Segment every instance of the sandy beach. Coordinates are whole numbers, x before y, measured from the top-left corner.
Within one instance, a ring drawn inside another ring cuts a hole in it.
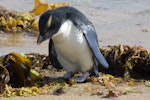
[[[85,14],[94,25],[97,32],[99,41],[100,47],[104,47],[122,44],[125,45],[135,46],[133,45],[141,46],[150,50],[150,0],[57,0],[54,2],[68,2],[70,5],[75,7]],[[144,84],[140,84],[133,87],[127,86],[127,88],[138,90],[139,92],[134,93],[130,93],[126,95],[122,95],[118,97],[109,98],[105,98],[96,95],[92,96],[87,92],[82,94],[83,91],[84,93],[84,87],[88,86],[92,88],[94,87],[93,84],[86,83],[80,84],[78,84],[78,88],[72,87],[70,87],[67,91],[66,89],[66,93],[59,96],[51,95],[44,95],[29,97],[20,97],[4,98],[0,98],[0,100],[85,100],[83,99],[90,100],[134,100],[132,99],[139,100],[149,100],[150,96],[150,89],[149,87],[145,87]],[[18,36],[7,34],[0,34],[0,55],[4,55],[14,51],[16,52],[29,53],[33,53],[48,54],[48,41],[46,41],[40,45],[36,45],[37,37],[29,36],[22,34],[24,35],[16,35]],[[21,12],[27,12],[33,9],[33,1],[29,0],[14,0],[10,2],[10,0],[0,0],[0,5],[6,7],[7,9],[16,11]],[[120,84],[117,88],[117,89],[121,88],[122,89],[125,87],[121,85]],[[47,2],[52,3],[54,3],[50,0],[47,0]],[[95,88],[97,88],[96,85]]]

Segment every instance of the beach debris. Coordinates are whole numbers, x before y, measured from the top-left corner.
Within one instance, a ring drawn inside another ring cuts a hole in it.
[[[48,60],[46,55],[40,55],[35,53],[30,54],[26,54],[20,53],[12,52],[8,54],[1,57],[0,58],[0,64],[1,62],[0,69],[0,75],[1,81],[0,79],[1,89],[0,87],[1,92],[5,89],[5,85],[8,84],[12,86],[13,88],[16,87],[16,88],[29,86],[33,86],[35,81],[39,79],[41,77],[39,72],[40,72],[41,69],[46,68],[47,65],[49,65]],[[40,68],[37,68],[38,67]]]
[[[146,30],[142,30],[142,32],[150,32],[150,30],[148,29],[144,29]]]
[[[29,88],[36,87],[40,90],[36,90],[34,91],[39,91],[41,92],[36,92],[35,95],[45,94],[49,94],[51,90],[53,95],[59,95],[59,88],[61,92],[60,87],[65,88],[71,87],[75,87],[80,83],[77,83],[73,80],[69,80],[69,82],[66,82],[66,80],[60,78],[46,77],[47,76],[51,76],[50,72],[51,73],[66,73],[63,71],[59,72],[58,70],[54,70],[55,68],[51,69],[51,62],[49,62],[49,56],[47,55],[43,55],[36,53],[25,54],[13,52],[8,54],[1,57],[0,58],[1,67],[1,71],[0,75],[2,75],[1,79],[2,78],[1,84],[3,84],[4,95],[2,95],[6,97],[19,95],[17,96],[27,96],[26,94],[30,93],[31,90],[26,90],[21,87],[28,88],[23,86],[28,86],[28,82],[33,84]],[[131,87],[143,82],[137,81],[136,80],[136,79],[140,79],[144,80],[144,79],[148,80],[142,83],[146,86],[149,87],[150,71],[149,66],[150,68],[150,52],[144,48],[139,46],[133,46],[133,47],[125,45],[119,45],[117,46],[110,46],[106,48],[102,48],[100,49],[102,53],[108,62],[110,66],[107,70],[102,68],[103,67],[99,66],[100,73],[100,77],[89,76],[86,81],[92,83],[93,85],[97,85],[104,86],[107,90],[108,88],[108,94],[102,93],[103,94],[97,92],[102,90],[94,90],[90,87],[86,87],[83,89],[89,92],[93,92],[92,96],[93,95],[97,95],[109,97],[116,97],[131,92],[125,91],[117,91],[115,90],[117,85],[123,83]],[[75,74],[77,77],[82,73],[78,72],[80,73]],[[18,80],[22,85],[17,85]],[[8,78],[3,77],[4,73]],[[58,94],[57,94],[57,90],[56,92],[54,91],[58,89]],[[15,75],[17,75],[18,79],[17,80]],[[9,79],[10,76],[10,81]],[[17,92],[20,91],[22,92]],[[27,95],[30,96],[32,95]]]
[[[70,81],[68,82],[70,86],[71,86],[77,83],[76,81],[71,79],[72,80],[68,80]]]
[[[126,45],[120,45],[116,46],[111,46],[107,48],[102,48],[100,49],[103,55],[104,55],[110,66],[108,70],[107,70],[100,68],[101,71],[109,74],[114,75],[120,76],[125,78],[126,80],[131,78],[148,78],[149,80],[150,76],[150,51],[140,46],[131,46],[133,47]]]
[[[10,76],[10,82],[13,87],[20,87],[24,86],[29,85],[31,84],[31,80],[30,73],[31,65],[30,61],[25,55],[14,52],[13,52],[9,54],[4,56],[3,61],[4,62],[2,62],[5,67],[8,71]]]
[[[60,95],[66,93],[62,87],[59,88],[54,91],[53,90],[53,95]]]
[[[37,36],[39,34],[38,29],[38,20],[37,16],[38,16],[43,12],[47,10],[52,9],[58,8],[63,6],[67,6],[70,4],[66,3],[51,3],[51,4],[46,2],[45,0],[34,0],[34,9],[28,12],[19,12],[8,10],[5,8],[1,6],[0,7],[0,30],[3,31],[4,31],[8,33],[19,33],[26,32],[33,33],[31,34]]]
[[[98,78],[93,76],[91,76],[86,79],[89,83],[90,82],[94,84],[97,84],[98,82]]]
[[[13,88],[10,86],[6,85],[5,88],[5,90],[2,95],[3,97],[7,97],[8,99],[8,97],[21,96],[35,96],[39,94],[40,93],[40,89],[39,88],[34,86],[32,87],[27,87],[17,88]]]
[[[47,10],[49,10],[57,8],[64,6],[68,6],[70,4],[66,3],[55,3],[51,4],[47,2],[45,1],[47,0],[34,0],[34,9],[29,12],[32,13],[35,15],[39,15],[43,12]]]
[[[25,54],[30,60],[32,67],[32,69],[34,69],[38,71],[38,70],[45,69],[51,64],[49,60],[49,59],[48,55],[42,54],[44,55],[37,53],[28,53],[30,54]]]
[[[123,94],[117,91],[111,90],[109,90],[107,95],[104,97],[108,98],[117,97]]]
[[[144,86],[150,87],[150,80],[146,80],[144,84],[146,85]]]
[[[6,84],[9,82],[10,78],[8,70],[1,64],[0,65],[0,93],[2,93],[4,91],[5,85]]]
[[[91,96],[95,95],[100,96],[104,94],[102,91],[97,91],[92,93],[91,92]]]
[[[5,31],[9,33],[20,33],[25,31],[30,32],[35,35],[39,34],[38,33],[38,22],[36,18],[35,18],[33,14],[27,12],[23,13],[14,11],[10,11],[1,6],[0,7],[0,30]]]

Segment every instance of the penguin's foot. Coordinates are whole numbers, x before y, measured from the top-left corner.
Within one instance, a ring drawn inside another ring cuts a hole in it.
[[[69,79],[73,76],[72,73],[67,73],[62,77],[65,79]]]
[[[89,72],[86,72],[81,75],[82,76],[76,77],[72,77],[71,79],[76,81],[79,82],[84,82],[86,79],[90,74]]]

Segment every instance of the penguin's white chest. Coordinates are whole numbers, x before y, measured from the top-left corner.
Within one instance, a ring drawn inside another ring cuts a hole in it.
[[[78,71],[85,72],[90,70],[93,66],[93,55],[87,42],[82,32],[77,29],[72,22],[68,20],[69,21],[64,22],[57,33],[52,37],[52,38],[54,42],[55,47],[59,62],[60,62],[63,67],[67,72],[71,72],[74,73]]]

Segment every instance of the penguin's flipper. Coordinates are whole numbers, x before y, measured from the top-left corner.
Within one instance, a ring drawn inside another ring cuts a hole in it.
[[[57,55],[54,47],[54,43],[53,43],[52,39],[50,39],[49,44],[49,57],[50,61],[54,68],[55,67],[57,69],[62,69],[62,67],[57,58]]]
[[[87,72],[83,73],[81,76],[77,77],[73,77],[69,79],[75,80],[75,81],[80,83],[85,81],[86,79],[90,74],[89,72]]]
[[[92,51],[94,56],[96,59],[103,67],[108,68],[109,66],[103,55],[101,53],[99,49],[98,43],[97,40],[97,36],[95,32],[96,31],[94,31],[90,29],[85,32],[87,33],[84,33],[84,35],[88,43],[90,48],[91,48]]]

